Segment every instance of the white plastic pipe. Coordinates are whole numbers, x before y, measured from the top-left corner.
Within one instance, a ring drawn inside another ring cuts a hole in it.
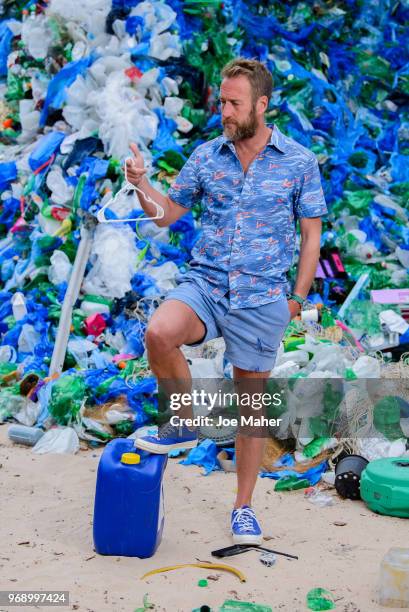
[[[93,239],[93,227],[82,225],[80,230],[81,238],[76,255],[63,304],[55,343],[49,370],[49,376],[61,373],[66,353],[72,320],[72,311],[79,294],[91,248]]]

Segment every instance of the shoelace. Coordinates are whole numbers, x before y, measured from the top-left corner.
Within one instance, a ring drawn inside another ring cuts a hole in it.
[[[252,531],[254,528],[253,524],[254,518],[254,512],[249,508],[240,508],[235,511],[235,516],[232,522],[232,528],[236,522],[242,531]]]
[[[165,438],[174,437],[181,433],[181,428],[176,427],[169,422],[169,423],[164,424],[158,431],[158,433],[157,438],[161,439]]]

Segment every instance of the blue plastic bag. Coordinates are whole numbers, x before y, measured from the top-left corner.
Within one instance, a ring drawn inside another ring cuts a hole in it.
[[[279,479],[286,476],[295,476],[300,479],[308,479],[312,487],[320,481],[323,472],[327,470],[328,463],[325,461],[311,468],[304,472],[298,472],[291,468],[296,463],[292,455],[287,454],[280,458],[274,465],[278,467],[283,466],[288,466],[289,469],[286,469],[269,472],[260,472],[260,476],[263,478],[270,478],[278,480]]]
[[[7,62],[8,56],[11,50],[11,42],[14,36],[11,30],[9,29],[8,24],[14,20],[5,20],[0,23],[0,76],[7,76]]]
[[[0,190],[6,190],[9,184],[17,178],[17,168],[16,164],[13,160],[12,162],[8,162],[0,163]]]
[[[30,156],[28,161],[31,168],[34,171],[44,164],[59,148],[66,135],[64,132],[52,131],[40,139]]]
[[[221,469],[217,459],[218,449],[215,443],[210,439],[206,439],[190,451],[186,459],[179,462],[183,465],[196,465],[203,466],[205,470],[204,475],[208,475],[213,471]]]
[[[85,74],[88,68],[93,62],[95,58],[91,54],[91,56],[66,64],[53,78],[48,85],[47,93],[42,110],[39,125],[43,128],[47,120],[49,108],[60,109],[66,97],[66,90],[76,79],[80,75]]]

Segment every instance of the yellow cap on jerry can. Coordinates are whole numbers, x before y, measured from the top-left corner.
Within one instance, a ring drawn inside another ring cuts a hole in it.
[[[121,462],[125,464],[139,464],[140,462],[140,455],[136,453],[130,452],[126,452],[122,454],[121,458]]]

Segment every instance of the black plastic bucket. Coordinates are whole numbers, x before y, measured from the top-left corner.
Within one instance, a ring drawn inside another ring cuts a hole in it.
[[[335,487],[338,493],[341,497],[353,500],[357,500],[361,498],[360,491],[360,481],[361,473],[369,463],[367,459],[359,455],[351,454],[341,459],[337,464],[335,470]]]

